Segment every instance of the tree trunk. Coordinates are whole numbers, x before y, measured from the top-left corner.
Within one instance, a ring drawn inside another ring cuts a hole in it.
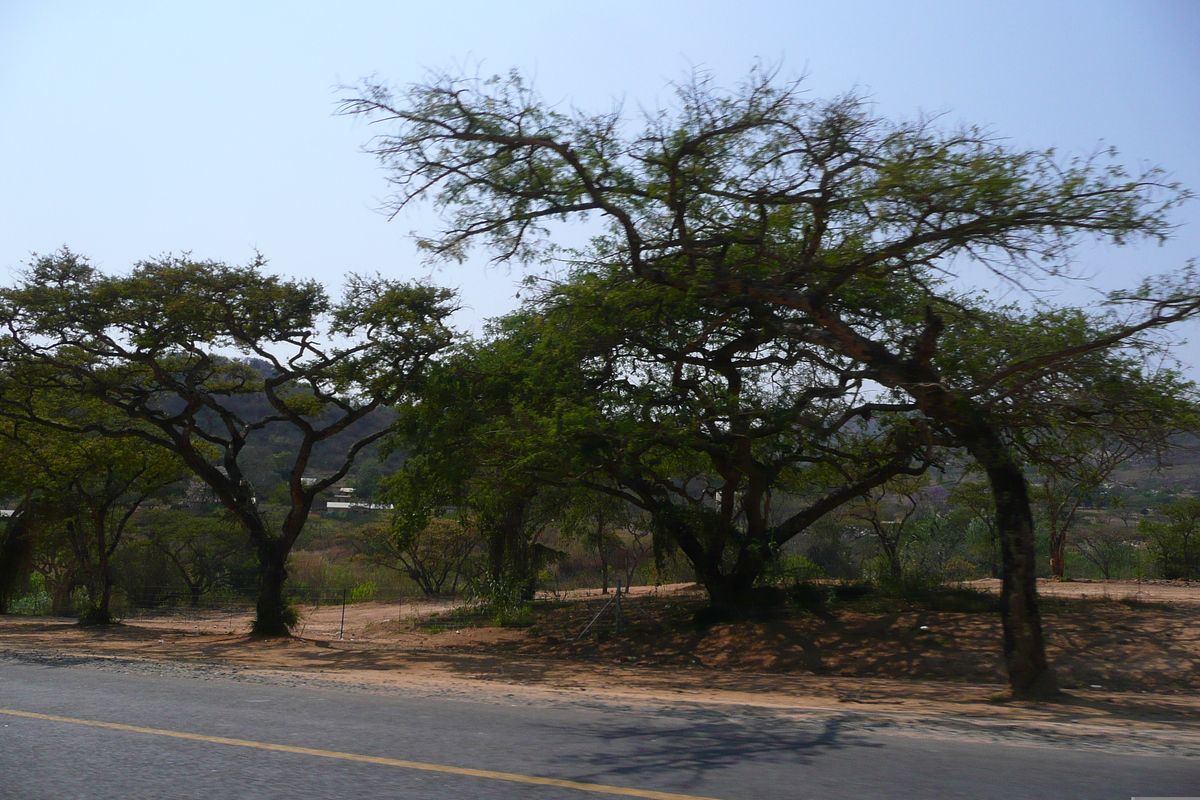
[[[94,624],[108,625],[113,623],[111,612],[112,583],[107,576],[102,576],[102,585],[99,599],[94,610],[94,615],[91,621]]]
[[[1046,656],[1037,598],[1035,549],[1033,515],[1028,487],[1023,472],[985,409],[970,400],[952,395],[936,380],[914,387],[912,393],[923,413],[945,426],[986,472],[995,505],[997,535],[1000,543],[1002,572],[1001,596],[1004,655],[1012,697],[1022,699],[1048,699],[1059,695],[1057,683]]]
[[[102,515],[98,520],[94,520],[93,529],[97,547],[97,575],[99,586],[99,596],[93,611],[94,617],[90,621],[94,624],[108,625],[113,622],[111,613],[112,579],[109,557],[109,542]]]
[[[4,531],[0,536],[0,615],[8,614],[10,602],[15,599],[17,587],[28,574],[32,564],[33,543],[25,520],[21,517],[27,505],[23,503],[8,523]]]
[[[1189,541],[1191,537],[1191,533],[1184,533],[1182,536],[1182,551],[1184,571],[1183,575],[1185,583],[1190,585],[1191,560],[1189,550]]]
[[[735,535],[732,529],[700,529],[706,523],[712,525],[713,521],[684,513],[665,503],[651,512],[655,523],[661,531],[675,541],[694,569],[698,580],[705,588],[709,596],[710,605],[717,618],[736,618],[740,610],[749,605],[752,599],[754,584],[765,566],[765,559],[750,547],[743,544],[739,549],[738,558],[731,569],[723,570],[722,565],[727,562],[723,557],[727,547]]]
[[[761,557],[755,555],[747,548],[743,547],[733,568],[725,571],[721,569],[722,559],[720,551],[714,553],[706,552],[703,561],[696,565],[698,576],[708,592],[711,606],[718,618],[740,618],[743,611],[760,609],[765,594],[755,590],[755,584],[763,569],[765,562]]]
[[[259,589],[256,607],[256,617],[252,625],[252,635],[266,637],[282,637],[290,635],[290,627],[296,623],[296,613],[283,596],[283,588],[288,574],[285,565],[289,549],[285,543],[277,539],[263,539],[258,545],[259,569]]]
[[[597,553],[601,564],[602,580],[602,594],[607,595],[609,592],[609,566],[603,533],[603,523],[598,525],[596,533]]]
[[[888,574],[888,579],[896,584],[901,584],[903,577],[903,569],[899,549],[899,541],[893,541],[876,525],[876,535],[887,562]]]
[[[1004,635],[1004,655],[1013,697],[1023,699],[1048,699],[1060,693],[1046,657],[1036,591],[1036,559],[1033,530],[1033,517],[1024,475],[997,436],[984,434],[967,446],[987,472],[995,501],[1003,569],[1001,598]]]
[[[713,608],[721,612],[733,615],[748,605],[753,585],[753,578],[747,580],[745,576],[736,574],[722,573],[714,568],[699,577],[709,595],[710,604]]]
[[[1061,580],[1065,577],[1065,536],[1057,536],[1051,535],[1049,543],[1049,552],[1050,572],[1052,577]]]
[[[73,571],[67,570],[52,577],[47,573],[42,573],[46,579],[47,591],[51,598],[51,616],[63,616],[67,611],[71,593],[76,584]]]

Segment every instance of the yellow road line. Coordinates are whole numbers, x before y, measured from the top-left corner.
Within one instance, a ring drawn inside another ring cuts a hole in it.
[[[425,771],[443,773],[527,784],[551,786],[589,792],[661,800],[716,800],[697,796],[622,787],[452,766],[302,747],[128,725],[94,720],[88,720],[0,708],[0,714],[26,718],[147,734],[197,741],[361,762]]]

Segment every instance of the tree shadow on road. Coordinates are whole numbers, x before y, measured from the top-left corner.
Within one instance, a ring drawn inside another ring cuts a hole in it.
[[[846,729],[846,720],[836,717],[802,723],[760,718],[744,721],[735,715],[703,709],[688,710],[672,709],[668,716],[658,715],[652,721],[617,724],[604,723],[581,727],[557,727],[554,732],[564,743],[575,739],[596,749],[591,754],[563,756],[556,759],[576,772],[585,765],[589,770],[581,780],[612,780],[614,776],[631,777],[672,775],[674,785],[694,786],[711,777],[712,773],[749,763],[759,767],[806,765],[826,753],[848,747],[883,747]]]

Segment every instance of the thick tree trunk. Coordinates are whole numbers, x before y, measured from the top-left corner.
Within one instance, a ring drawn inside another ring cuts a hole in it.
[[[112,585],[113,583],[109,558],[109,544],[106,530],[102,518],[93,525],[94,535],[97,545],[97,558],[99,593],[93,613],[92,623],[107,625],[113,622],[111,611]]]
[[[530,580],[529,543],[526,539],[525,520],[528,498],[515,493],[498,502],[483,522],[487,530],[488,570],[490,578],[498,585],[511,581],[516,584],[524,584]]]
[[[997,535],[1000,544],[1002,572],[1001,596],[1004,656],[1013,697],[1023,699],[1048,699],[1060,693],[1047,658],[1037,599],[1035,546],[1033,516],[1028,487],[1023,472],[986,411],[971,400],[953,396],[936,379],[913,387],[912,394],[925,414],[945,426],[986,472],[995,504]]]
[[[27,528],[27,523],[21,516],[27,506],[23,503],[8,523],[3,533],[0,533],[0,615],[7,614],[11,601],[15,599],[18,586],[28,574],[31,569],[33,548],[32,537]]]
[[[108,625],[114,622],[111,612],[112,582],[105,576],[103,576],[99,599],[94,610],[94,616],[90,621],[94,624]]]
[[[1059,693],[1055,678],[1047,660],[1037,598],[1033,519],[1025,476],[996,436],[984,434],[967,447],[984,468],[989,479],[995,501],[1003,569],[1001,598],[1004,635],[1004,655],[1013,697],[1024,699],[1047,699]]]
[[[724,612],[735,613],[749,605],[753,588],[754,578],[736,574],[723,573],[715,569],[709,571],[705,574],[699,576],[709,596],[711,607]]]
[[[290,627],[296,623],[295,612],[283,595],[283,588],[288,574],[285,566],[289,548],[283,541],[276,539],[263,539],[258,545],[259,569],[259,589],[256,607],[256,617],[252,625],[252,633],[257,636],[270,637],[282,637],[290,635]]]
[[[692,516],[669,506],[662,506],[651,514],[660,530],[676,542],[695,571],[697,579],[706,589],[711,607],[718,618],[739,616],[740,610],[752,604],[754,584],[765,566],[765,560],[747,547],[742,547],[732,568],[728,568],[728,562],[723,556],[734,537],[733,530],[696,530],[702,523]]]
[[[880,533],[878,539],[887,562],[888,574],[888,579],[895,584],[901,584],[903,577],[903,568],[900,556],[899,547],[899,543],[891,541],[887,536]]]
[[[699,563],[693,562],[697,568],[697,574],[709,595],[710,604],[719,617],[740,617],[744,611],[756,611],[762,607],[766,594],[754,588],[765,564],[763,559],[743,550],[733,569],[722,570],[721,552],[708,552]]]

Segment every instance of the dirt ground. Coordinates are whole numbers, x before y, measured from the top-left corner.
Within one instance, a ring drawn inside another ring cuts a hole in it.
[[[1050,655],[1065,693],[1060,702],[1039,704],[1005,701],[999,618],[993,611],[952,611],[850,604],[822,611],[699,627],[691,619],[703,596],[694,586],[637,587],[624,607],[623,631],[617,636],[610,612],[584,640],[575,638],[606,600],[595,591],[564,594],[538,610],[522,627],[471,627],[450,603],[357,604],[340,606],[303,610],[296,637],[286,640],[255,640],[246,635],[250,616],[182,614],[131,621],[105,629],[81,628],[68,619],[0,617],[0,657],[90,656],[124,664],[165,664],[257,675],[270,680],[482,698],[555,702],[585,697],[588,701],[643,705],[684,703],[770,710],[783,713],[851,713],[896,725],[917,724],[999,733],[1035,729],[1053,738],[1155,746],[1200,758],[1200,586],[1118,582],[1046,582],[1040,586]],[[976,587],[995,591],[997,582],[980,581]]]

